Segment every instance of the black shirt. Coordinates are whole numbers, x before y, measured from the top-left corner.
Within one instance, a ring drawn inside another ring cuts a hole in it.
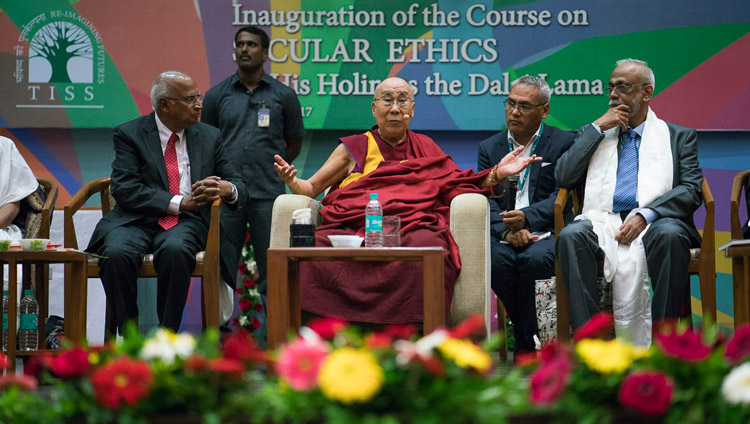
[[[265,73],[252,92],[244,86],[236,73],[209,90],[204,99],[201,120],[220,129],[225,146],[233,165],[241,174],[247,186],[249,198],[264,199],[274,199],[285,191],[284,184],[279,178],[273,166],[275,154],[285,157],[285,140],[303,137],[305,133],[300,104],[294,91]],[[268,127],[258,127],[258,112],[264,106],[270,110],[270,123]]]

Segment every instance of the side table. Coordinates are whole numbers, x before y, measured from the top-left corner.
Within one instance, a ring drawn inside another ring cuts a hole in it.
[[[285,342],[289,330],[298,331],[301,325],[301,315],[299,285],[299,262],[304,261],[422,261],[424,271],[424,322],[423,327],[425,335],[446,323],[443,249],[441,247],[397,248],[361,248],[295,247],[293,248],[272,248],[268,250],[267,291],[268,295],[267,316],[267,344],[269,349],[273,349]]]
[[[8,349],[6,353],[9,361],[9,369],[15,369],[16,357],[34,355],[44,349],[38,349],[34,351],[19,351],[16,346],[16,332],[18,307],[17,300],[17,265],[64,263],[70,270],[70,279],[64,283],[64,301],[65,317],[64,330],[67,338],[75,342],[81,341],[85,335],[85,315],[87,283],[86,275],[87,253],[69,250],[28,251],[12,250],[0,253],[0,265],[6,263],[10,266],[8,278],[9,284]],[[44,320],[41,316],[38,321],[39,333],[39,346],[44,346],[45,338],[45,327]],[[45,297],[48,290],[44,290]]]
[[[750,245],[746,244],[739,244],[727,246],[725,252],[725,256],[732,259],[733,289],[734,321],[735,329],[746,323],[750,323]]]

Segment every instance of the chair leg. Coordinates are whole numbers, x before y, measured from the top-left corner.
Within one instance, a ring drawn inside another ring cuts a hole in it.
[[[502,361],[507,361],[507,345],[506,322],[505,318],[506,312],[503,304],[501,300],[497,297],[497,319],[498,333],[502,333],[503,339],[499,346],[499,356]]]

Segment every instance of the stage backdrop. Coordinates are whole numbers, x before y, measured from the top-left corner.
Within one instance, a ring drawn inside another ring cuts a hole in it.
[[[750,2],[745,0],[613,1],[588,0],[566,1],[451,1],[239,0],[2,0],[0,22],[0,125],[12,128],[108,128],[150,111],[149,84],[164,69],[179,69],[191,74],[203,92],[235,71],[232,40],[237,29],[250,23],[265,28],[272,38],[267,71],[297,90],[307,129],[362,129],[372,125],[369,106],[376,84],[387,76],[399,76],[409,81],[416,91],[416,115],[411,125],[415,130],[497,130],[505,124],[501,105],[513,80],[527,73],[544,77],[555,90],[547,123],[572,130],[602,114],[608,77],[617,58],[634,57],[648,61],[657,75],[654,108],[663,119],[701,129],[750,129],[750,78],[742,77],[750,66]]]

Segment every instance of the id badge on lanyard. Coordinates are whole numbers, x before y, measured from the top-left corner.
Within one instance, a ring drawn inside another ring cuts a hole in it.
[[[263,101],[259,110],[258,111],[258,127],[263,128],[268,128],[270,125],[270,109],[266,107],[265,103]]]

